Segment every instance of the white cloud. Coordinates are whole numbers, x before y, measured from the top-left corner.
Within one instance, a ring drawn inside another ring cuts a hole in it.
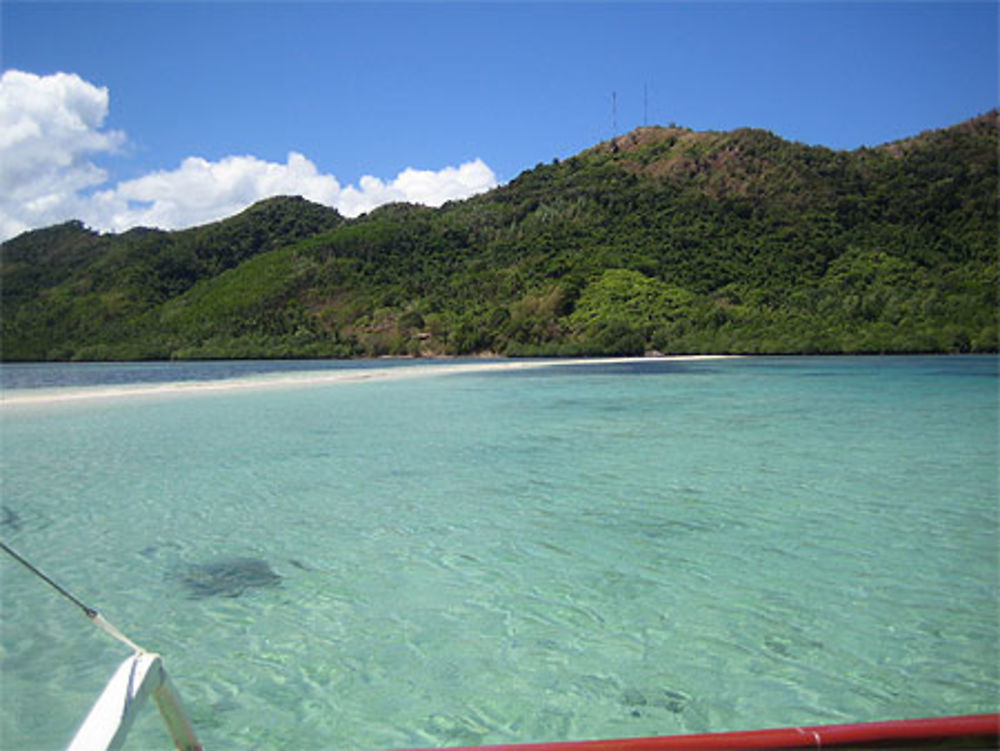
[[[264,161],[252,156],[230,156],[214,163],[198,157],[186,158],[177,170],[156,172],[94,194],[90,207],[92,211],[86,220],[94,226],[119,231],[139,225],[174,229],[201,224],[234,214],[265,197],[288,194],[299,195],[316,202],[336,206],[341,190],[334,176],[320,174],[313,163],[300,154],[291,152],[285,164]]]
[[[125,143],[125,136],[118,131],[101,131],[108,109],[108,90],[90,84],[76,75],[60,73],[46,77],[9,69],[0,78],[0,237],[7,237],[30,227],[36,227],[67,218],[67,211],[79,210],[80,191],[106,182],[107,174],[90,161],[91,154],[115,152]]]
[[[69,73],[42,76],[9,70],[0,79],[0,241],[24,231],[77,217],[95,229],[119,232],[138,225],[177,229],[213,221],[236,213],[259,200],[276,195],[297,195],[336,208],[346,216],[355,216],[388,202],[405,201],[435,206],[488,190],[498,185],[494,172],[480,159],[435,171],[407,168],[389,182],[368,175],[361,178],[358,186],[341,187],[335,176],[321,173],[313,162],[301,154],[291,151],[285,163],[269,162],[250,155],[229,156],[215,162],[196,157],[185,158],[177,169],[154,172],[136,179],[109,185],[107,172],[90,161],[95,155],[119,152],[126,142],[124,133],[102,130],[109,106],[109,92]]]
[[[480,158],[457,167],[447,167],[438,171],[418,170],[411,168],[404,170],[390,184],[371,176],[361,177],[360,189],[351,186],[342,191],[339,206],[341,212],[347,216],[355,216],[385,203],[403,201],[423,204],[436,207],[450,200],[471,196],[497,186],[497,179],[492,171]]]

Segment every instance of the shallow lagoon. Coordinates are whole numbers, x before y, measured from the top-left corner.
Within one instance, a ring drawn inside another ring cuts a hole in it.
[[[136,375],[143,366],[4,366],[2,537],[141,644],[162,653],[207,747],[382,748],[626,736],[996,711],[997,677],[997,361],[992,358],[752,358],[679,362],[652,361],[488,370],[435,363],[292,363],[162,364],[154,376]],[[62,748],[125,652],[10,560],[2,565],[0,677],[4,710],[0,746]],[[124,396],[15,404],[13,395],[121,392],[139,380],[154,388]],[[152,706],[130,740],[135,748],[170,745]],[[240,378],[240,388],[159,388],[207,379]]]

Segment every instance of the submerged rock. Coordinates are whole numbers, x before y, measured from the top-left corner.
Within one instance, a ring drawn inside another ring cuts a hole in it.
[[[280,586],[283,578],[273,571],[265,560],[254,558],[232,558],[188,566],[179,577],[179,581],[188,591],[190,597],[199,599],[216,596],[225,597],[238,597],[248,589],[256,587],[269,588]]]
[[[7,528],[14,532],[20,531],[22,527],[22,523],[20,515],[10,507],[4,505],[0,507],[0,527]]]

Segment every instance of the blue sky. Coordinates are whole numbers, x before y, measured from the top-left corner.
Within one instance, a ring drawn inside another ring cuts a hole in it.
[[[433,204],[505,182],[538,163],[567,157],[613,135],[612,91],[616,93],[618,132],[648,123],[717,130],[748,126],[769,129],[784,138],[841,149],[878,144],[961,121],[997,106],[997,3],[874,2],[408,3],[58,3],[4,1],[2,11],[3,70],[30,73],[37,78],[10,80],[0,124],[11,132],[41,132],[59,146],[47,153],[40,138],[17,151],[23,168],[2,177],[21,199],[3,199],[0,235],[50,222],[73,210],[100,229],[122,229],[134,222],[179,226],[222,216],[269,189],[289,189],[302,179],[306,194],[354,214],[387,199],[419,200]],[[83,111],[90,141],[78,141],[57,123]],[[61,187],[59,167],[27,160],[54,160],[61,147],[72,167]],[[43,185],[28,186],[25,175],[52,172]],[[199,196],[203,210],[184,205],[187,196]],[[76,75],[72,80],[47,78],[60,72]]]

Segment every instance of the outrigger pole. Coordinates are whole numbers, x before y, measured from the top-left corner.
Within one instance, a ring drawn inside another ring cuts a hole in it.
[[[101,616],[97,610],[86,605],[67,590],[44,573],[1,540],[0,545],[3,550],[37,576],[47,583],[61,595],[82,610],[92,622],[111,636],[125,644],[136,652],[146,652],[143,648],[137,645],[114,626]]]
[[[83,611],[92,622],[108,634],[132,649],[134,653],[120,665],[74,736],[66,751],[117,751],[124,745],[127,734],[137,714],[151,694],[154,698],[176,748],[180,751],[204,751],[182,707],[180,698],[169,677],[158,654],[149,652],[139,646],[101,616],[97,610],[88,606],[1,540],[0,545],[5,552]]]

